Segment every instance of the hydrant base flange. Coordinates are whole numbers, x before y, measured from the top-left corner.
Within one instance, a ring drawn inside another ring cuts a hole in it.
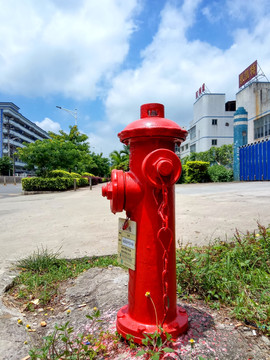
[[[137,321],[130,317],[128,310],[128,305],[126,305],[120,309],[117,314],[117,323],[116,321],[117,332],[125,338],[131,335],[134,342],[140,344],[145,337],[144,333],[145,334],[152,334],[158,330],[157,326],[152,324],[151,325],[142,323]],[[178,336],[186,332],[188,328],[188,316],[184,308],[177,306],[177,313],[175,318],[169,323],[165,323],[162,328],[163,328],[164,332],[169,334],[172,336],[172,340],[176,340]]]

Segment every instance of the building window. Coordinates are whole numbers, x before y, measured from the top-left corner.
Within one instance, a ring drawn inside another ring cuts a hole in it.
[[[265,137],[270,135],[270,114],[267,115],[259,119],[254,121],[254,140]]]
[[[189,134],[190,132],[190,139],[194,139],[196,136],[196,126],[194,126],[190,129]]]
[[[212,146],[216,146],[217,144],[217,139],[212,139]]]
[[[192,145],[191,144],[190,149],[191,154],[192,152],[196,152],[196,144]]]
[[[227,121],[225,124],[226,127],[229,127],[229,123]]]
[[[189,145],[187,143],[185,146],[186,151],[187,150]]]
[[[212,125],[217,125],[217,119],[212,119]]]

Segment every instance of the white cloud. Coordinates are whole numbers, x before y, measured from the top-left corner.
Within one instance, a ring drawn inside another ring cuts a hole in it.
[[[166,6],[161,15],[161,22],[158,30],[152,42],[142,53],[142,62],[135,70],[126,70],[114,78],[112,87],[109,92],[106,102],[107,117],[112,124],[123,126],[139,117],[139,106],[144,103],[153,102],[162,102],[165,106],[165,116],[186,127],[192,119],[196,91],[204,82],[212,92],[226,93],[227,100],[233,100],[238,89],[238,75],[250,64],[257,59],[266,74],[270,74],[270,65],[269,61],[270,53],[270,33],[269,12],[258,18],[255,13],[257,21],[256,26],[251,29],[242,28],[233,30],[233,45],[225,51],[200,40],[188,41],[186,33],[189,28],[194,25],[196,12],[200,3],[189,0],[185,0],[181,8],[177,8],[171,4]],[[244,0],[249,13],[251,13],[254,2]],[[234,0],[235,9],[240,8],[242,1]],[[231,6],[232,2],[228,1],[227,6]]]
[[[36,126],[37,125],[44,130],[48,132],[49,131],[51,131],[55,133],[58,133],[61,128],[60,124],[57,122],[55,122],[50,119],[46,117],[43,121],[39,122],[35,122]]]
[[[120,0],[116,1],[106,0],[72,0],[68,2],[57,0],[48,0],[44,1],[28,0],[21,1],[15,0],[0,0],[0,63],[1,67],[0,90],[14,94],[33,96],[45,96],[49,94],[60,94],[79,99],[90,98],[94,99],[100,90],[99,83],[110,78],[119,65],[124,61],[129,49],[129,37],[136,28],[131,17],[137,6],[136,0]]]

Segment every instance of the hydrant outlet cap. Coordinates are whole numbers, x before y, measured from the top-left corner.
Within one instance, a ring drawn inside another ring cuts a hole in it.
[[[187,131],[183,129],[176,123],[168,119],[164,118],[164,105],[157,103],[152,103],[148,104],[141,105],[141,118],[127,125],[125,129],[118,134],[119,140],[125,144],[129,144],[130,139],[144,137],[156,137],[160,138],[164,137],[171,138],[174,142],[178,143],[182,143],[186,139],[187,135]]]

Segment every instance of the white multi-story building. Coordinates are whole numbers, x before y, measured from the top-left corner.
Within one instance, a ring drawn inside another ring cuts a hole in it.
[[[262,82],[254,81],[239,91],[236,95],[236,101],[237,107],[243,107],[247,111],[248,115],[248,138],[247,140],[249,144],[253,142],[270,138],[270,82]]]
[[[201,152],[209,150],[213,146],[219,147],[223,145],[233,144],[233,126],[235,107],[235,101],[229,101],[225,103],[225,94],[217,93],[203,93],[196,101],[193,106],[193,118],[188,131],[189,134],[185,142],[182,143],[180,149],[180,156],[183,158],[193,152]]]
[[[48,133],[29,120],[19,113],[19,107],[11,102],[0,102],[0,159],[4,156],[8,156],[13,158],[14,154],[16,151],[17,147],[24,147],[23,142],[29,143],[49,138]],[[19,159],[15,157],[14,160],[15,169],[16,173],[20,173],[24,171],[25,164],[19,161]]]

